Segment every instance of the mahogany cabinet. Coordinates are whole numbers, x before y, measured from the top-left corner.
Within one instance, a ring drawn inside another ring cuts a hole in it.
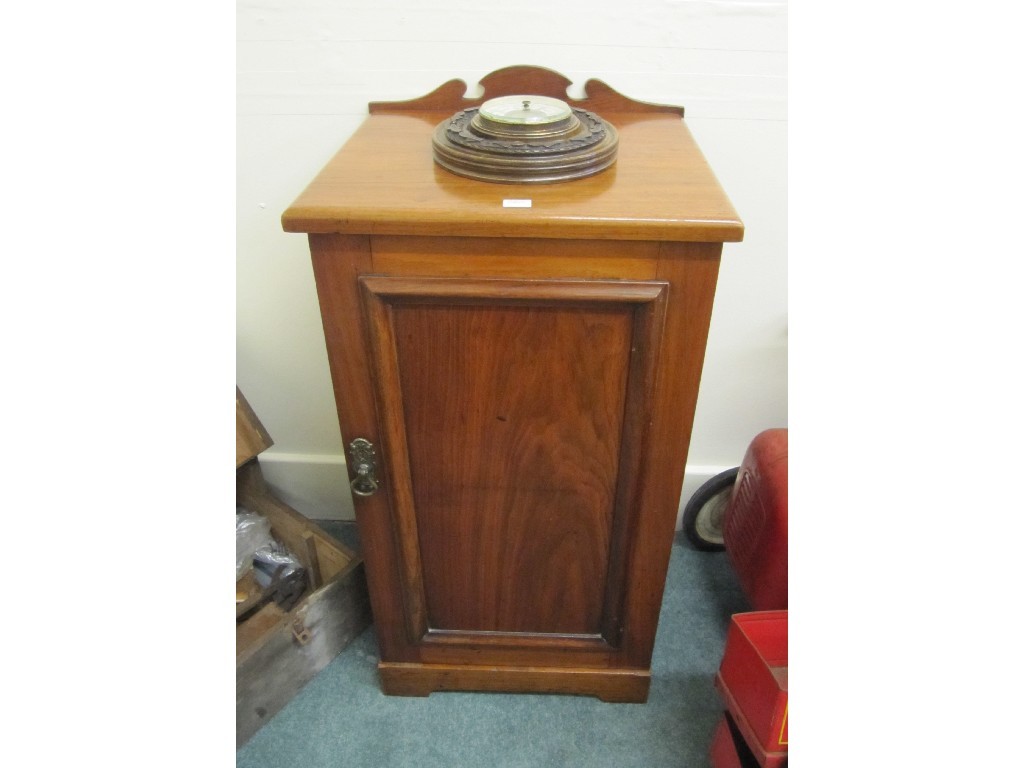
[[[465,99],[466,84],[453,80],[417,101],[371,104],[368,119],[283,215],[285,231],[308,233],[340,423],[346,447],[379,645],[381,687],[388,694],[426,695],[435,689],[580,693],[611,701],[644,702],[723,241],[742,240],[743,226],[682,121],[682,108],[636,102],[591,79],[582,100],[566,98],[567,78],[546,69],[514,66],[485,77],[483,99]],[[459,177],[433,163],[430,135],[445,117],[492,96],[523,93],[553,96],[598,114],[619,131],[618,158],[612,167],[588,178],[552,184],[498,184]]]

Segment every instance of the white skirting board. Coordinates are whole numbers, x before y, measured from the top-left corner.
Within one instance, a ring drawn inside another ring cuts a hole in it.
[[[312,520],[354,520],[355,516],[351,493],[348,486],[347,473],[344,456],[283,453],[269,451],[260,455],[259,459],[264,478],[281,500]],[[731,467],[707,465],[688,465],[685,474],[675,529],[680,529],[682,512],[693,493],[708,480]]]
[[[314,520],[354,520],[355,516],[344,457],[339,455],[300,454],[268,451],[260,455],[259,459],[264,479],[280,499],[308,518]]]

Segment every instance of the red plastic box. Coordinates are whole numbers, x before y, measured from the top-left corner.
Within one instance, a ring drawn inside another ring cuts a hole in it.
[[[788,429],[766,429],[757,435],[750,444],[742,462],[728,503],[723,515],[723,537],[726,553],[737,574],[738,580],[753,609],[757,611],[788,609]]]
[[[782,764],[788,752],[788,611],[761,611],[734,615],[727,636],[725,651],[715,682],[738,729],[760,765],[766,768]]]
[[[716,728],[709,751],[712,768],[743,768],[735,743],[725,716],[723,715]]]
[[[760,768],[757,759],[746,744],[733,719],[729,713],[725,712],[720,720],[713,736],[709,752],[712,768]],[[764,768],[783,768],[787,765],[785,752],[781,755],[774,753],[763,762]]]

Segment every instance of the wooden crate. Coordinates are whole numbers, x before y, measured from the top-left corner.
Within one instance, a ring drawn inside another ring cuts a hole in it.
[[[236,746],[241,746],[370,624],[371,618],[362,557],[272,494],[264,480],[256,454],[272,443],[239,391],[235,394],[238,416],[236,482],[236,503],[269,519],[274,536],[303,563],[310,575],[312,589],[287,613],[271,602],[236,626]]]

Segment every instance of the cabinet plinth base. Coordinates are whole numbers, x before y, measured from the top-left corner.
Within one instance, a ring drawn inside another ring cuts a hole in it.
[[[461,691],[590,695],[610,703],[643,703],[647,701],[650,683],[650,670],[600,670],[581,668],[562,668],[454,665],[380,662],[378,668],[383,692],[388,695],[409,696],[427,696],[434,691]]]

